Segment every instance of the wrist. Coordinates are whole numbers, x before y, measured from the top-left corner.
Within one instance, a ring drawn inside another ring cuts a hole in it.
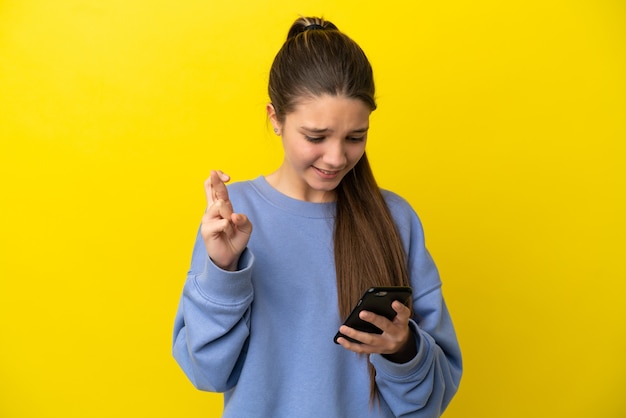
[[[212,258],[210,258],[213,263],[216,266],[221,269],[225,271],[233,272],[238,270],[239,258],[229,263],[223,264],[219,262],[218,262]]]
[[[401,364],[406,363],[413,359],[417,354],[417,344],[415,336],[409,326],[409,331],[408,338],[405,344],[401,347],[399,351],[391,354],[385,354],[382,356],[391,362]]]

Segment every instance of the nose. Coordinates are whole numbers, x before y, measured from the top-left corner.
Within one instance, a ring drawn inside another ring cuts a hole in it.
[[[346,149],[344,141],[338,140],[333,141],[329,141],[325,150],[323,161],[330,168],[336,169],[343,168],[347,162]]]

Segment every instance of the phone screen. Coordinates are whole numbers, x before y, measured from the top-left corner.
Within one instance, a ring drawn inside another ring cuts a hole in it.
[[[359,313],[364,310],[369,311],[384,316],[392,321],[396,314],[391,305],[393,301],[397,300],[407,305],[413,290],[409,287],[392,286],[394,287],[373,287],[367,290],[356,304],[352,311],[343,324],[358,330],[370,333],[382,334],[382,330],[370,323],[359,318]],[[337,338],[342,337],[350,341],[360,343],[360,342],[337,332],[334,338],[334,342],[337,343]]]

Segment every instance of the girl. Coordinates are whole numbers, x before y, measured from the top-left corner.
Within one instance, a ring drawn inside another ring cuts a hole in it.
[[[440,417],[458,388],[462,369],[461,356],[455,332],[442,295],[439,274],[426,248],[420,220],[407,202],[397,195],[378,188],[365,155],[370,113],[375,109],[373,71],[362,49],[330,22],[317,18],[299,18],[293,25],[270,70],[268,117],[284,148],[284,161],[273,174],[226,186],[230,176],[213,170],[205,183],[208,204],[193,252],[191,266],[175,320],[173,354],[193,385],[202,390],[224,392],[224,417]],[[410,286],[414,289],[410,308],[397,301],[392,306],[397,314],[393,320],[365,311],[360,318],[382,329],[382,334],[364,333],[340,324],[365,290],[373,286]],[[340,338],[334,345],[333,338],[337,331],[357,341]]]

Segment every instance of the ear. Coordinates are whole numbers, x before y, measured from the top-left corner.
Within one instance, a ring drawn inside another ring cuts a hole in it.
[[[271,124],[272,124],[274,132],[278,135],[282,134],[281,133],[281,125],[278,119],[274,106],[270,103],[269,102],[266,106],[266,108],[267,114]]]

